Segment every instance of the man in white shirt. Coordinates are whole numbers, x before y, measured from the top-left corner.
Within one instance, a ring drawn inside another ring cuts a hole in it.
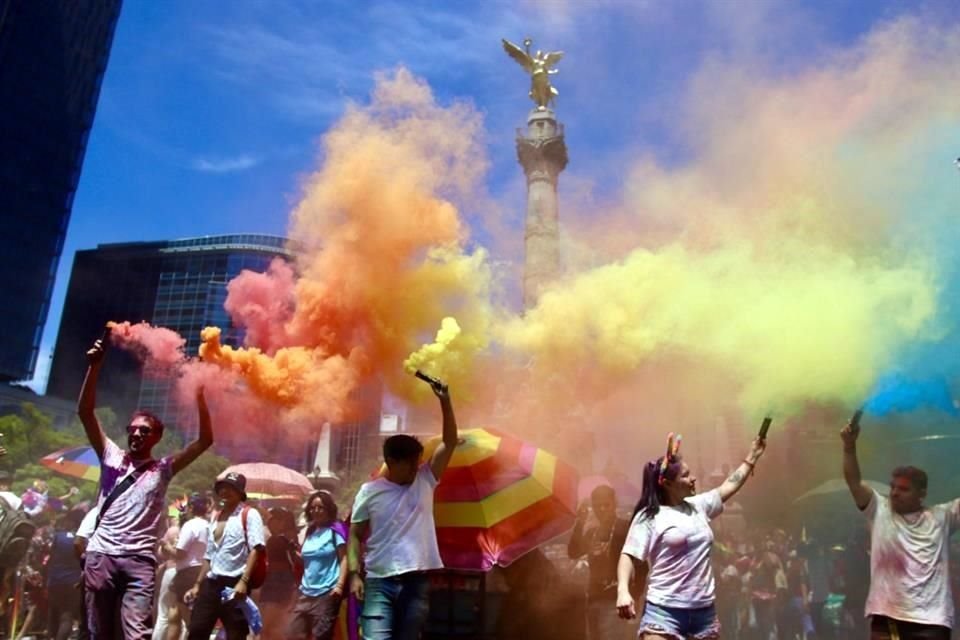
[[[190,618],[190,609],[183,600],[186,594],[199,580],[205,556],[210,525],[206,518],[208,507],[207,497],[195,493],[190,499],[188,505],[188,519],[181,527],[175,547],[175,575],[172,581],[171,590],[177,603],[176,612],[172,617],[170,625],[178,629],[181,623],[189,628]],[[178,640],[181,634],[171,632],[167,636],[166,640]]]
[[[216,519],[209,525],[206,549],[197,582],[185,596],[185,601],[193,604],[187,640],[208,640],[218,620],[222,622],[228,640],[245,640],[250,628],[238,602],[248,596],[251,578],[261,553],[265,553],[264,525],[259,511],[246,505],[246,479],[242,474],[231,472],[215,483],[215,491],[221,507]],[[222,590],[229,587],[235,589],[234,598],[222,601]]]
[[[859,425],[853,421],[842,430],[844,477],[857,506],[867,518],[871,532],[871,580],[865,614],[871,618],[870,640],[949,640],[954,619],[954,610],[949,579],[949,536],[960,526],[960,499],[926,508],[923,503],[927,490],[927,474],[916,467],[897,467],[892,473],[889,497],[885,497],[863,484],[856,452]]]
[[[439,381],[432,381],[431,386],[441,405],[443,420],[442,444],[438,446],[428,464],[419,464],[423,448],[415,438],[405,435],[392,436],[384,442],[383,451],[387,469],[385,475],[363,485],[357,495],[353,506],[348,548],[348,567],[351,574],[351,593],[363,601],[361,620],[364,638],[368,640],[416,640],[427,619],[429,603],[427,571],[443,568],[438,548],[433,511],[433,493],[457,446],[457,427],[448,387]],[[368,534],[364,558],[366,581],[360,576],[360,541]]]
[[[83,576],[91,637],[95,640],[114,638],[118,608],[125,640],[149,640],[152,636],[154,595],[156,578],[156,552],[161,526],[166,516],[165,494],[171,478],[203,453],[213,442],[212,424],[201,387],[197,392],[199,429],[198,438],[176,454],[155,461],[151,452],[163,437],[164,423],[149,412],[136,411],[127,427],[127,450],[122,449],[105,434],[95,414],[97,383],[106,348],[105,337],[96,341],[87,353],[88,367],[81,390],[77,411],[89,441],[100,461],[100,487],[97,504],[98,514],[86,548]]]

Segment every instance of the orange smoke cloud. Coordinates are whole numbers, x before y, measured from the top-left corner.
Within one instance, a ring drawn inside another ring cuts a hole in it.
[[[270,357],[257,348],[236,349],[220,344],[220,328],[208,327],[201,332],[200,356],[203,361],[226,369],[243,380],[253,394],[277,405],[288,408],[307,408],[315,420],[339,421],[347,418],[348,396],[359,384],[358,372],[365,370],[357,350],[347,357],[325,356],[320,350],[301,347],[282,347]],[[312,398],[311,402],[304,402],[304,398]]]
[[[471,318],[463,343],[473,346],[459,356],[468,360],[485,347],[489,316],[489,276],[485,251],[466,251],[467,232],[452,198],[468,198],[485,170],[479,114],[464,102],[445,109],[437,104],[426,84],[401,68],[392,75],[380,75],[369,106],[351,105],[342,119],[323,137],[323,166],[307,180],[302,200],[293,211],[289,235],[299,249],[295,269],[278,261],[264,274],[245,273],[230,283],[226,307],[236,324],[247,327],[246,350],[234,350],[205,342],[204,360],[240,368],[252,391],[286,405],[297,405],[319,415],[337,416],[352,387],[381,375],[391,388],[410,391],[411,386],[400,365],[420,339],[452,311]],[[470,367],[460,367],[452,383],[464,382]]]

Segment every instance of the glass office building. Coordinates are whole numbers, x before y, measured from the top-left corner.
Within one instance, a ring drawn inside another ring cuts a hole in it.
[[[101,85],[121,7],[121,0],[0,0],[0,193],[0,279],[4,303],[0,317],[0,382],[32,378],[55,277]]]
[[[244,336],[242,330],[233,324],[224,308],[228,282],[245,270],[263,272],[275,258],[290,260],[293,256],[284,237],[248,234],[204,237],[162,242],[109,244],[76,253],[47,389],[48,395],[69,399],[77,397],[86,367],[85,351],[109,320],[145,321],[174,330],[187,340],[185,348],[188,355],[198,354],[201,330],[206,326],[220,326],[224,345],[242,346]],[[142,375],[140,364],[125,351],[114,349],[108,355],[109,361],[102,371],[98,391],[98,405],[112,407],[122,419],[138,407],[155,413],[189,439],[196,435],[196,411],[192,408],[179,412],[171,396],[171,381]],[[378,387],[359,391],[364,408],[363,418],[332,429],[333,464],[340,471],[354,469],[368,452],[375,451],[380,408]],[[221,436],[215,449],[234,462],[269,460],[300,470],[311,470],[316,446],[292,448],[283,438],[237,443]]]
[[[227,283],[245,269],[263,272],[274,258],[288,259],[292,257],[284,238],[270,235],[240,234],[165,241],[98,245],[96,249],[76,252],[47,388],[48,395],[69,399],[77,397],[86,367],[85,351],[109,321],[147,322],[174,330],[187,340],[186,353],[197,354],[200,342],[200,332],[205,325],[216,325],[223,329],[223,343],[235,346],[242,344],[242,332],[232,324],[223,307]],[[182,424],[169,400],[169,384],[142,376],[139,363],[123,350],[112,350],[101,376],[97,404],[110,407],[123,417],[138,407],[153,411],[166,422],[189,434],[193,423]]]

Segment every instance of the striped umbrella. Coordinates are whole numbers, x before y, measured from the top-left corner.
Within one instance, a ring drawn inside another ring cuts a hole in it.
[[[54,452],[40,459],[41,464],[59,473],[84,480],[98,481],[100,476],[100,462],[95,452],[91,446],[83,446],[79,447],[69,447]]]
[[[495,565],[507,566],[519,557],[569,530],[575,522],[578,479],[574,469],[551,454],[511,436],[492,429],[471,429],[460,432],[460,442],[435,492],[435,515],[439,547],[445,566],[452,569],[488,571]],[[442,440],[435,436],[425,443],[424,458],[428,460]]]

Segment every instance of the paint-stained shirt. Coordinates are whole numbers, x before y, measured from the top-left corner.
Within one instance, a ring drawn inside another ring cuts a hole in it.
[[[715,584],[710,558],[714,535],[709,521],[722,513],[723,506],[719,491],[715,489],[686,499],[683,504],[673,507],[661,506],[657,514],[651,519],[641,512],[634,518],[622,552],[649,564],[647,600],[657,605],[682,609],[692,609],[710,606],[715,601]]]
[[[424,464],[419,468],[414,482],[409,485],[400,485],[381,477],[362,485],[355,499],[351,523],[369,522],[370,532],[366,543],[365,564],[368,577],[384,578],[415,571],[425,571],[444,568],[439,554],[433,510],[435,488],[438,483],[429,464]]]
[[[882,615],[898,620],[953,628],[954,609],[949,578],[949,537],[960,525],[960,499],[930,507],[911,514],[897,514],[892,509],[889,498],[873,491],[870,501],[862,513],[867,517],[871,532],[871,582],[866,604],[866,615]]]
[[[98,510],[116,486],[139,466],[146,468],[131,486],[124,491],[104,512],[100,522],[90,538],[87,550],[108,555],[139,555],[154,556],[166,513],[165,495],[172,476],[172,456],[160,460],[132,461],[127,452],[121,449],[107,437],[101,463],[100,490],[97,505]]]

